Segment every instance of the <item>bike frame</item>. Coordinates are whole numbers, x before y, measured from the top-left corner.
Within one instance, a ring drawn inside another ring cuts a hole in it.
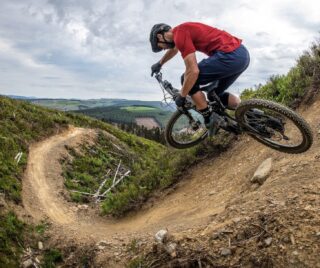
[[[213,83],[201,88],[201,90],[211,94],[213,97],[213,101],[208,101],[208,106],[211,111],[217,113],[219,116],[226,117],[233,121],[234,124],[238,124],[237,123],[236,119],[227,113],[226,110],[231,110],[226,108],[222,103],[219,97],[213,90],[217,87],[217,83]],[[164,93],[164,96],[166,91],[171,97],[173,100],[179,93],[179,89],[173,87],[171,83],[166,80],[162,80],[162,74],[163,73],[159,72],[155,75],[155,77],[160,85],[160,86]],[[185,114],[191,121],[192,119],[188,111],[190,109],[194,109],[197,111],[196,107],[193,102],[191,97],[187,95],[186,100],[186,104],[182,107],[177,109],[179,110]]]

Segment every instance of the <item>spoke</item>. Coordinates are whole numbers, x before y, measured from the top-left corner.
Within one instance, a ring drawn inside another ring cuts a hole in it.
[[[192,109],[188,111],[189,115],[188,116],[183,114],[178,118],[173,127],[172,134],[173,139],[178,143],[182,144],[186,144],[194,142],[194,141],[199,139],[201,136],[205,134],[207,130],[206,129],[203,123],[203,119],[201,114],[200,114],[196,111]]]

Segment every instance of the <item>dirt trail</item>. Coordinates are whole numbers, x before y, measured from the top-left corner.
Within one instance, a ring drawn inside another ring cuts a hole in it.
[[[243,201],[243,211],[254,209],[249,201],[257,200],[257,191],[251,190],[250,178],[260,163],[268,157],[273,157],[274,161],[273,171],[267,182],[259,188],[259,196],[269,198],[271,197],[279,201],[285,198],[289,190],[310,183],[315,183],[320,186],[319,141],[317,134],[320,122],[319,115],[319,101],[302,114],[311,124],[315,134],[315,141],[313,147],[306,153],[299,155],[288,155],[274,151],[260,144],[248,137],[241,138],[233,148],[212,161],[205,161],[192,169],[190,178],[182,181],[178,184],[175,191],[156,203],[151,207],[120,220],[104,219],[92,211],[75,211],[75,204],[67,202],[63,196],[65,191],[59,161],[62,155],[66,153],[65,145],[76,146],[89,136],[94,134],[93,130],[88,129],[74,128],[62,134],[54,136],[31,147],[28,160],[28,164],[23,183],[23,203],[26,210],[37,221],[44,219],[50,220],[61,235],[77,240],[92,242],[106,240],[115,242],[124,240],[129,241],[132,237],[152,234],[162,228],[167,228],[173,232],[190,232],[195,228],[202,228],[207,227],[207,231],[215,228],[212,223],[212,217],[221,213],[228,207]],[[298,163],[295,169],[294,163]]]

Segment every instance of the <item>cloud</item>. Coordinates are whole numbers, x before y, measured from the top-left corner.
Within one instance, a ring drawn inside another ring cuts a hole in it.
[[[39,0],[17,1],[3,0],[1,4],[2,14],[0,18],[0,71],[6,74],[0,77],[0,94],[30,95],[44,97],[67,97],[82,98],[103,97],[156,100],[162,98],[161,92],[155,80],[150,77],[150,66],[164,54],[152,54],[148,40],[149,32],[154,23],[165,22],[173,26],[186,21],[200,21],[225,30],[241,38],[250,51],[251,63],[246,71],[230,89],[236,92],[259,83],[263,83],[271,74],[284,74],[292,67],[299,56],[319,34],[320,26],[320,1],[304,0],[285,0],[281,1],[273,0],[263,2],[255,0],[231,0],[227,2],[206,0],[193,1],[179,0],[155,0],[151,2],[146,0],[127,1],[123,0],[71,0],[67,1],[55,0]],[[172,82],[176,87],[180,87],[180,77],[184,70],[184,63],[179,55],[163,67],[165,78]],[[196,57],[199,61],[206,56],[198,52]]]

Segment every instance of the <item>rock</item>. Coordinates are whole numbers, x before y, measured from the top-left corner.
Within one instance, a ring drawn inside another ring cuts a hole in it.
[[[233,221],[235,223],[239,223],[241,220],[241,218],[237,217],[238,218],[234,218]]]
[[[320,237],[320,232],[317,232],[316,235],[318,237]]]
[[[300,254],[296,251],[293,251],[292,254],[297,256],[298,255]]]
[[[43,244],[40,240],[38,243],[38,248],[39,250],[43,250]]]
[[[170,242],[172,243],[168,243],[165,247],[165,251],[166,250],[168,254],[170,254],[171,257],[176,257],[177,255],[176,251],[177,245],[176,243]]]
[[[86,210],[90,207],[88,205],[84,204],[82,205],[78,205],[78,209]]]
[[[222,256],[228,256],[232,254],[231,250],[228,248],[221,248],[220,253]]]
[[[216,232],[212,234],[211,239],[215,240],[215,239],[219,238],[220,235],[221,234]]]
[[[108,241],[103,240],[101,241],[96,244],[99,250],[101,250],[106,249],[104,248],[112,243],[110,243],[106,242]]]
[[[221,237],[225,234],[230,234],[234,232],[232,230],[228,230],[223,228],[223,229],[218,230],[211,235],[211,239],[213,239],[213,240]]]
[[[264,242],[266,246],[270,246],[272,242],[272,237],[270,237],[266,239],[265,238]]]
[[[27,260],[23,262],[23,265],[22,263],[23,268],[28,268],[35,267],[33,265],[33,261],[30,259]]]
[[[253,176],[250,181],[253,183],[258,183],[261,185],[262,185],[270,174],[271,173],[272,165],[272,158],[269,158],[262,162],[255,172]]]
[[[165,243],[168,237],[168,232],[167,230],[163,230],[163,229],[159,231],[155,234],[155,240],[159,243]]]
[[[215,195],[217,193],[215,191],[211,191],[209,194],[209,196]]]
[[[308,205],[304,207],[304,210],[312,210],[314,208],[310,205]]]

